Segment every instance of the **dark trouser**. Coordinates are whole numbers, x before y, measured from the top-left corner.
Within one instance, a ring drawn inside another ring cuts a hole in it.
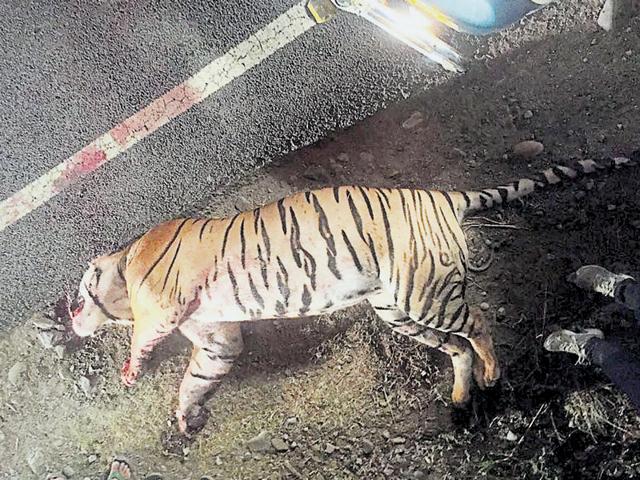
[[[586,343],[586,351],[589,358],[592,362],[600,367],[608,378],[621,390],[627,395],[639,413],[640,411],[640,359],[631,353],[615,341],[593,338]]]

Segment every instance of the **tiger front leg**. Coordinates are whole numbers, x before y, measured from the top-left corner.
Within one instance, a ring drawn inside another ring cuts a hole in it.
[[[200,405],[204,402],[205,397],[222,379],[230,370],[243,349],[243,342],[240,325],[232,323],[218,323],[206,331],[198,330],[191,321],[181,327],[182,333],[194,343],[191,359],[186,372],[180,385],[178,407],[176,415],[180,432],[186,435],[190,426],[189,421],[195,417]]]
[[[155,322],[146,317],[137,317],[134,321],[133,332],[131,343],[130,357],[124,363],[121,370],[121,379],[125,386],[132,387],[137,381],[141,374],[144,360],[148,358],[155,346],[164,338],[176,329],[170,322],[166,322],[166,325],[161,322]]]

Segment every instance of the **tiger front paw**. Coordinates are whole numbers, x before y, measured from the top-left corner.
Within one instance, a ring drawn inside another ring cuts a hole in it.
[[[123,383],[127,387],[132,387],[136,383],[138,378],[140,375],[140,368],[133,368],[131,365],[131,360],[129,357],[123,364],[121,371],[121,379]]]

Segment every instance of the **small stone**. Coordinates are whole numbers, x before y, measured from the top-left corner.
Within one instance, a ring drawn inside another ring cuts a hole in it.
[[[490,307],[489,303],[485,302],[482,302],[480,305],[480,309],[484,311],[488,311]]]
[[[85,376],[83,376],[79,378],[78,382],[78,386],[80,389],[85,395],[85,396],[90,397],[93,389],[92,388],[90,380]]]
[[[582,191],[584,190],[580,190],[575,193],[575,198],[578,200],[580,200],[586,197],[586,192]]]
[[[497,310],[496,315],[498,319],[504,319],[506,315],[506,311],[505,307],[501,307]]]
[[[416,111],[406,120],[402,123],[402,127],[405,129],[412,129],[419,125],[419,124],[423,122],[424,118],[422,113]]]
[[[616,210],[616,205],[611,204],[607,205],[607,211],[612,211]]]
[[[38,332],[37,337],[44,349],[50,349],[53,347],[54,341],[54,333],[50,331],[42,331]]]
[[[65,346],[63,345],[56,345],[53,350],[58,358],[61,359],[64,357],[65,351]]]
[[[523,118],[526,119],[531,119],[534,115],[532,111],[530,110],[526,110],[523,114]]]
[[[74,476],[75,472],[73,468],[69,466],[65,466],[62,470],[62,474],[66,477],[69,478]]]
[[[398,177],[399,175],[400,177],[401,172],[397,170],[395,170],[393,171],[387,175],[385,176],[388,178],[393,179]]]
[[[42,454],[39,450],[35,450],[28,453],[26,460],[30,470],[35,474],[39,476],[43,475],[46,470],[46,465],[45,467],[44,459]]]
[[[404,444],[406,441],[407,440],[403,437],[399,436],[391,439],[390,438],[390,442],[397,445],[400,444]]]
[[[93,454],[91,454],[87,459],[88,464],[92,464],[96,462],[98,458],[97,455]]]
[[[510,430],[509,430],[506,436],[506,440],[512,442],[514,442],[518,440],[518,436],[513,432]]]
[[[337,155],[337,161],[344,163],[348,162],[349,161],[349,157],[347,153],[342,152]]]
[[[457,156],[461,158],[465,158],[467,157],[467,153],[461,149],[460,148],[454,147],[452,150],[453,153]]]
[[[44,315],[40,314],[36,314],[31,318],[32,323],[39,329],[44,330],[49,330],[54,329],[58,326],[54,321]]]
[[[272,450],[271,440],[269,434],[265,431],[261,431],[258,435],[249,440],[246,445],[249,450],[254,453],[267,452]]]
[[[543,152],[545,146],[540,142],[532,140],[527,140],[517,144],[513,147],[513,151],[514,155],[525,158],[531,158],[536,156]]]
[[[640,220],[636,220],[631,222],[631,226],[636,229],[640,229]]]
[[[619,122],[616,126],[616,127],[618,130],[622,130],[624,129],[624,125],[620,123]]]
[[[329,455],[330,455],[334,453],[336,451],[337,447],[330,443],[327,443],[324,452]]]
[[[222,458],[221,460],[220,456],[216,456],[215,461],[215,463],[218,467],[219,466],[223,464]]]
[[[161,474],[157,473],[153,472],[155,473],[151,473],[144,477],[144,480],[163,480]]]
[[[362,450],[365,455],[370,455],[374,450],[374,444],[370,441],[367,439],[363,439],[362,442]]]
[[[413,472],[413,479],[418,480],[423,480],[427,478],[426,474],[422,471],[421,470],[417,470]]]
[[[253,204],[245,197],[241,195],[240,195],[236,201],[235,203],[235,207],[237,211],[242,212],[250,210],[253,208]]]
[[[16,386],[20,383],[22,375],[26,370],[26,365],[22,362],[17,362],[8,370],[8,380],[12,385]]]
[[[285,441],[280,438],[275,437],[277,438],[271,439],[271,443],[274,449],[278,452],[285,452],[289,450],[289,447]]]
[[[285,420],[285,426],[292,426],[296,424],[297,424],[298,421],[296,417],[290,417]]]

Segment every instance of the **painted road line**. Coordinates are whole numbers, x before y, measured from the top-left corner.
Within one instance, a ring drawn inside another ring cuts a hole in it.
[[[184,82],[154,100],[148,105],[101,136],[22,189],[0,203],[0,232],[49,200],[88,174],[125,151],[175,118],[185,112],[252,68],[317,24],[307,14],[304,2],[294,6],[257,32],[206,66]]]

